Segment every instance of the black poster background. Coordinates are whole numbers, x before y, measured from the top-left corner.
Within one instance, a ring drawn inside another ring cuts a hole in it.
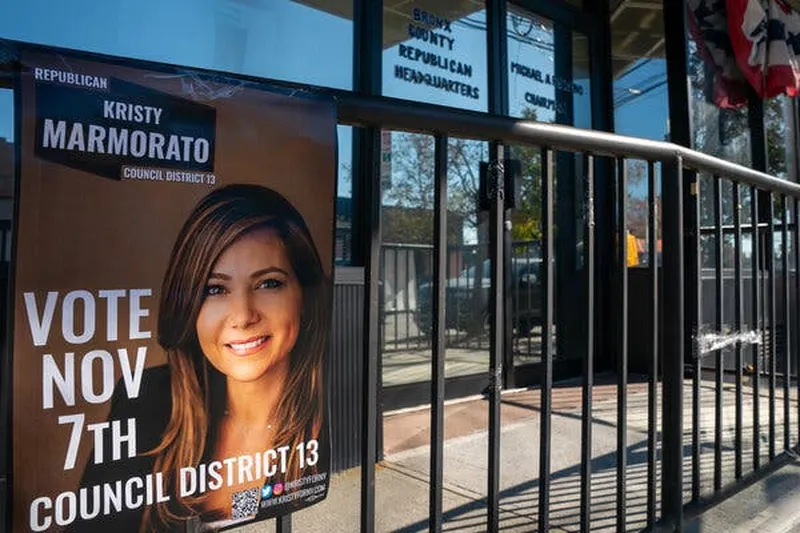
[[[120,168],[124,165],[140,165],[144,162],[158,167],[213,172],[215,121],[215,108],[117,79],[109,80],[109,91],[94,91],[48,82],[36,83],[36,155],[43,159],[113,179],[120,179]],[[105,132],[109,128],[126,131],[128,135],[127,146],[129,153],[131,148],[130,131],[141,131],[145,134],[167,132],[179,141],[181,160],[184,153],[184,139],[204,138],[210,141],[210,156],[207,162],[201,163],[191,160],[176,161],[165,157],[161,159],[149,157],[149,152],[140,158],[108,153],[108,137],[102,142],[107,153],[97,152],[90,153],[46,148],[42,139],[45,119],[66,122],[66,138],[68,143],[70,129],[77,121],[85,132],[90,125],[101,126]],[[164,110],[159,120],[167,126],[114,120],[104,116],[106,100],[115,112],[119,103],[132,106],[145,106]]]

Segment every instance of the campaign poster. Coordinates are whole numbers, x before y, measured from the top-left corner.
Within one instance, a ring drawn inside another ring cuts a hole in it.
[[[330,326],[336,156],[336,112],[331,99],[175,69],[148,70],[136,64],[37,51],[22,56],[20,79],[20,153],[16,260],[13,290],[12,509],[13,531],[132,532],[215,531],[294,512],[325,499],[329,487],[330,441],[322,383]]]

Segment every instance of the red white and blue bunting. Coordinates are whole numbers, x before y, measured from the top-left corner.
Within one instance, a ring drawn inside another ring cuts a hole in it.
[[[800,13],[785,0],[687,0],[689,26],[700,53],[708,64],[712,65],[715,73],[714,103],[722,107],[740,107],[746,103],[745,82],[749,84],[760,98],[766,99],[781,95],[796,96],[800,90]]]

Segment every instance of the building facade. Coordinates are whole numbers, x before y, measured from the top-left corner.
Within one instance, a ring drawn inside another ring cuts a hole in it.
[[[786,94],[764,98],[742,79],[730,80],[712,37],[714,19],[704,12],[707,2],[608,0],[448,0],[411,2],[395,0],[174,0],[49,2],[30,0],[0,6],[0,39],[220,72],[229,76],[308,86],[339,96],[384,97],[447,107],[469,114],[511,117],[672,142],[794,182],[798,181],[797,100]],[[365,336],[376,338],[378,417],[430,404],[433,341],[434,203],[436,189],[446,183],[445,394],[448,399],[479,395],[489,387],[491,261],[489,212],[481,206],[481,163],[490,159],[490,143],[466,138],[447,137],[444,165],[438,163],[437,136],[384,129],[376,146],[360,127],[339,125],[337,211],[334,341],[328,362],[337,397],[331,401],[337,428],[335,465],[340,471],[357,465]],[[628,197],[619,198],[612,173],[598,173],[596,203],[587,205],[582,155],[559,153],[555,155],[555,377],[579,378],[588,337],[582,311],[595,296],[599,303],[596,341],[597,372],[616,367],[613,332],[618,326],[615,301],[603,287],[609,284],[616,247],[612,230],[621,201],[627,209],[626,229],[638,245],[629,247],[630,284],[638,284],[644,268],[661,258],[648,256],[648,205],[661,202],[649,196],[646,162],[627,161]],[[542,375],[542,152],[528,146],[507,146],[510,157],[520,163],[512,209],[508,210],[505,229],[507,290],[503,387],[509,389],[538,385]],[[14,94],[10,79],[0,71],[0,220],[5,268],[9,259],[13,198]],[[591,207],[603,228],[596,246],[598,266],[593,283],[586,282],[584,218]],[[637,310],[648,308],[646,292],[630,291],[630,369],[647,371],[645,359],[638,360]],[[711,176],[699,179],[699,229],[714,222],[714,199]],[[379,257],[377,301],[366,301],[364,266],[370,256]],[[701,269],[713,268],[717,250],[733,249],[701,236]],[[731,202],[733,190],[724,190],[723,202]]]

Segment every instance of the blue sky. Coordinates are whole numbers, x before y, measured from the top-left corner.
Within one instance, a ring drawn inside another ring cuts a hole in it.
[[[96,0],[74,0],[59,2],[44,0],[27,0],[4,6],[4,17],[0,18],[0,37],[190,66],[213,69],[346,89],[352,86],[352,22],[288,1],[252,2],[248,3],[231,0],[139,0],[135,2]],[[12,137],[12,97],[0,93],[0,136]],[[351,137],[348,128],[339,128],[340,163],[348,163],[351,149]],[[340,183],[339,194],[349,194],[350,182]]]
[[[615,83],[614,92],[616,105],[615,114],[615,128],[617,133],[660,140],[664,140],[667,133],[668,126],[666,72],[666,65],[664,59],[648,59],[637,61],[624,73],[618,77]]]
[[[132,3],[113,0],[72,0],[68,2],[28,0],[5,5],[0,25],[0,37],[132,57],[347,89],[352,86],[352,21],[287,1],[193,0],[141,0]],[[454,40],[452,51],[413,38],[402,43],[472,66],[472,77],[465,77],[401,57],[398,44],[383,51],[384,94],[468,109],[485,110],[487,105],[485,12],[480,11],[453,23],[451,33],[441,32]],[[637,96],[665,74],[663,60],[646,61],[618,79],[615,94],[622,102],[616,113],[617,132],[663,140],[667,117],[665,84]],[[532,19],[511,15],[508,59],[552,75],[554,71],[552,26],[544,19]],[[477,99],[401,80],[394,77],[394,65],[414,68],[423,73],[437,74],[478,87],[481,96]],[[512,115],[519,115],[528,92],[553,99],[556,88],[509,71],[509,99]],[[579,73],[574,81],[583,87],[583,95],[575,94],[573,100],[576,126],[590,127],[589,81]],[[0,91],[0,136],[12,138],[12,98],[9,91]],[[339,128],[340,162],[347,165],[351,148],[349,128]],[[539,120],[553,121],[553,111],[537,108]],[[350,182],[341,182],[339,194],[349,194]]]

